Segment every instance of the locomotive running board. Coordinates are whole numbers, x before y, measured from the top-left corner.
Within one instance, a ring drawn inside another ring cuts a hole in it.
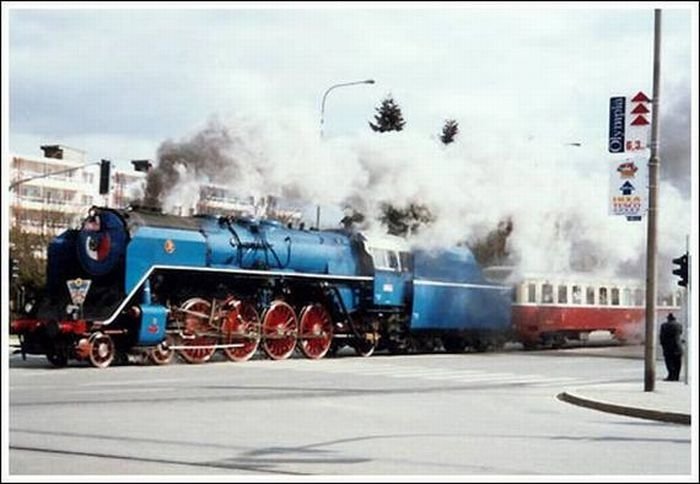
[[[141,288],[148,277],[156,270],[181,270],[192,271],[237,274],[265,277],[276,276],[297,279],[326,280],[332,280],[341,282],[346,281],[350,282],[355,281],[372,281],[375,279],[370,276],[334,275],[328,274],[298,273],[278,271],[268,271],[241,269],[234,269],[203,267],[152,265],[139,280],[117,308],[107,319],[101,322],[102,325],[110,325],[124,309],[129,302]]]

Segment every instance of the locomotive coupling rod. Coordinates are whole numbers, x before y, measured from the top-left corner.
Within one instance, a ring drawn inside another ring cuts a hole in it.
[[[168,345],[167,348],[169,350],[179,350],[202,349],[209,349],[213,348],[217,349],[230,348],[236,348],[245,346],[243,343],[233,343],[231,344],[204,345]]]

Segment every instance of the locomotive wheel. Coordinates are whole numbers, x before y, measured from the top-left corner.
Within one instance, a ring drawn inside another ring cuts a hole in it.
[[[302,311],[300,317],[300,332],[298,345],[302,353],[309,359],[319,359],[324,357],[329,351],[333,337],[333,323],[330,316],[324,307],[319,304],[313,304],[305,307]]]
[[[68,362],[68,357],[65,352],[58,349],[53,348],[47,351],[46,356],[47,360],[55,367],[60,368],[67,366]]]
[[[174,350],[170,349],[168,345],[172,345],[173,341],[173,336],[167,335],[165,340],[154,347],[148,351],[148,357],[154,364],[159,365],[164,365],[169,364],[172,362],[174,355]]]
[[[273,302],[264,315],[262,324],[263,338],[262,343],[264,352],[272,359],[277,360],[287,359],[293,352],[296,346],[297,334],[297,319],[294,311],[292,307],[283,301],[278,300]]]
[[[99,368],[106,368],[113,362],[116,353],[113,341],[109,335],[97,332],[91,335],[88,340],[89,346],[89,350],[88,359],[93,366]]]
[[[442,339],[443,347],[447,353],[459,353],[464,352],[466,343],[461,337],[457,336],[443,336]]]
[[[232,361],[240,362],[249,360],[255,353],[259,346],[261,335],[261,326],[259,317],[253,305],[247,302],[238,300],[234,298],[229,298],[222,306],[222,310],[225,311],[221,328],[223,336],[223,340],[225,344],[241,344],[242,346],[223,349],[224,354]]]
[[[379,335],[376,333],[369,333],[363,338],[356,338],[352,345],[358,355],[364,357],[368,357],[372,355],[377,347],[379,339]]]
[[[211,304],[206,300],[199,298],[192,298],[185,302],[180,309],[184,315],[183,321],[184,323],[183,335],[181,345],[193,347],[178,350],[178,355],[188,363],[197,364],[207,362],[215,352],[214,346],[217,342],[217,338],[211,334],[213,332],[209,321],[211,308]]]

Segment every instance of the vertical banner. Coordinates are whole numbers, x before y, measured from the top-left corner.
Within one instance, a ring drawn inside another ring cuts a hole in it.
[[[608,150],[611,153],[625,153],[625,129],[626,125],[625,121],[626,113],[626,99],[624,96],[610,97],[609,116],[609,127]]]
[[[648,188],[648,162],[650,154],[648,150],[615,157],[610,162],[609,215],[624,215],[630,217],[641,217],[647,212],[648,206],[647,194]]]

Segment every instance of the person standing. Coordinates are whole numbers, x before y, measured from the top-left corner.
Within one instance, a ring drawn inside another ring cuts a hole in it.
[[[683,351],[681,336],[683,330],[681,325],[676,319],[672,313],[668,313],[667,320],[660,326],[660,343],[663,350],[663,354],[668,375],[665,381],[679,381]]]

